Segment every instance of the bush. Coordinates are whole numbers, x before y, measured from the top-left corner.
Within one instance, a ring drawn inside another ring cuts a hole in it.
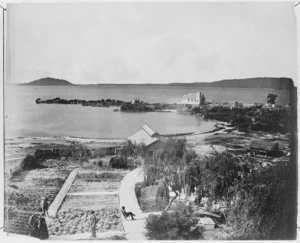
[[[98,157],[102,158],[106,156],[106,150],[104,149],[99,149],[101,150],[96,150],[92,151],[90,156],[88,156],[92,159],[97,158],[100,158]]]
[[[274,164],[263,168],[260,161],[250,156],[237,156],[229,152],[225,152],[221,154],[216,153],[212,156],[204,159],[199,165],[201,168],[201,185],[206,188],[208,196],[212,200],[220,200],[227,201],[228,209],[227,219],[234,232],[231,236],[232,239],[245,240],[285,240],[292,239],[293,235],[293,231],[296,226],[293,222],[294,206],[292,200],[295,192],[293,188],[296,183],[293,177],[292,161],[278,161]]]
[[[39,161],[35,159],[35,157],[31,155],[27,155],[21,163],[20,165],[20,169],[21,171],[24,170],[30,170],[35,169],[40,167],[40,163]]]
[[[238,196],[233,207],[228,216],[229,221],[235,230],[234,239],[242,239],[253,240],[257,239],[264,240],[285,240],[292,239],[292,232],[294,227],[292,218],[294,205],[292,204],[291,200],[293,192],[292,187],[292,173],[290,164],[280,161],[278,164],[255,171],[245,177],[244,180],[239,183]]]
[[[96,162],[96,165],[100,167],[104,166],[103,165],[103,161],[101,160],[100,160]]]
[[[127,168],[128,166],[127,160],[123,157],[120,157],[117,156],[113,157],[110,159],[109,166],[113,168]]]
[[[204,229],[198,226],[197,227],[198,221],[193,218],[188,210],[184,209],[185,210],[181,210],[174,212],[162,212],[162,215],[150,215],[146,220],[146,227],[147,231],[146,236],[151,240],[196,240],[203,239],[202,233]]]

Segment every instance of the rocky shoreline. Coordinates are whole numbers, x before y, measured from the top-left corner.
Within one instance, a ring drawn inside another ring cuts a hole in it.
[[[79,105],[93,107],[100,107],[104,108],[113,107],[119,107],[120,111],[127,112],[175,112],[179,106],[178,104],[155,103],[151,104],[140,100],[135,100],[128,102],[120,100],[110,99],[92,100],[70,99],[70,100],[58,98],[43,100],[39,98],[34,101],[38,104],[52,104],[75,105]],[[115,109],[114,111],[119,111],[119,109]]]

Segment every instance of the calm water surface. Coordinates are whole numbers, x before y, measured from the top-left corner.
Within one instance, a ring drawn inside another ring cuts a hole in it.
[[[203,92],[209,101],[226,102],[232,102],[237,101],[245,103],[264,102],[268,93],[274,93],[278,95],[278,103],[283,104],[289,104],[289,98],[288,91],[281,90],[259,89],[235,89],[213,88],[183,87],[174,86],[170,87],[154,86],[125,86],[121,85],[105,86],[53,86],[49,87],[43,86],[38,87],[22,86],[14,86],[8,85],[6,88],[6,112],[5,127],[6,137],[49,136],[68,136],[94,138],[125,138],[131,135],[137,131],[146,123],[161,133],[181,133],[198,131],[203,132],[213,129],[214,122],[210,121],[204,121],[193,116],[183,114],[151,112],[147,113],[134,113],[114,112],[113,108],[85,107],[78,105],[48,105],[46,104],[38,105],[34,102],[37,98],[46,99],[54,98],[95,100],[102,99],[117,99],[127,101],[137,98],[147,102],[180,103],[183,95],[187,93],[199,91]]]

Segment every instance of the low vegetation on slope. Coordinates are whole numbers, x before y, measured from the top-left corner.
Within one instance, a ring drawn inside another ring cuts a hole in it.
[[[145,186],[156,185],[162,180],[171,188],[175,195],[175,199],[179,193],[181,189],[185,188],[186,192],[196,192],[199,204],[202,197],[208,197],[208,210],[215,213],[221,213],[213,209],[212,205],[216,203],[222,203],[226,205],[226,210],[222,212],[226,215],[227,223],[231,229],[229,233],[232,239],[263,240],[270,240],[279,239],[283,240],[292,239],[295,228],[294,221],[295,207],[293,199],[295,196],[295,179],[293,171],[293,161],[289,160],[285,158],[279,159],[271,165],[264,167],[258,158],[246,154],[238,155],[228,151],[221,153],[215,152],[212,156],[199,158],[192,152],[186,149],[184,140],[169,140],[164,150],[159,153],[157,159],[152,164],[148,162],[145,166]],[[172,232],[178,232],[178,223],[176,229],[164,227],[166,219],[169,223],[177,218],[171,214],[165,216],[174,198],[170,199],[164,198],[170,200],[168,206],[164,209],[165,213],[154,220],[149,219],[150,225],[147,226],[149,235],[155,235],[154,230],[159,235],[160,230],[165,229],[164,232],[166,239],[170,239]],[[176,222],[182,222],[180,216]],[[156,194],[159,197],[164,194]],[[184,239],[183,234],[179,238]]]

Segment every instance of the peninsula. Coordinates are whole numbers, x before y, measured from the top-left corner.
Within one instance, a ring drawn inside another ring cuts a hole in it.
[[[171,112],[175,111],[176,108],[177,110],[177,104],[170,104],[158,103],[150,104],[145,102],[138,99],[135,99],[129,102],[121,101],[123,100],[107,99],[92,100],[70,99],[72,100],[62,99],[58,97],[57,98],[45,100],[41,100],[40,98],[36,99],[36,104],[63,104],[88,106],[97,107],[120,107],[120,110],[126,112],[161,112],[166,111]]]

